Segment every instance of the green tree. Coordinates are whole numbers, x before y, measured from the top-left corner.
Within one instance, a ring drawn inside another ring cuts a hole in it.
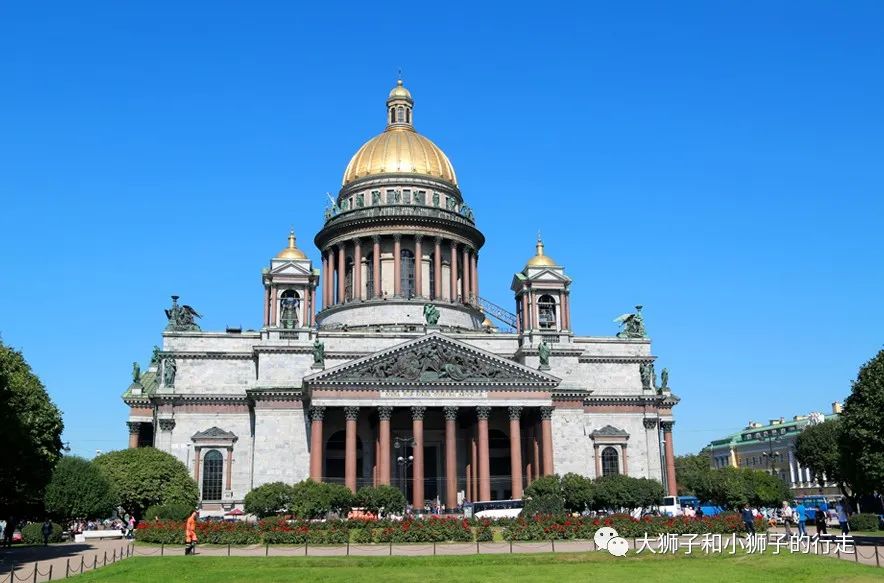
[[[141,518],[145,509],[150,506],[160,504],[187,504],[195,508],[198,501],[199,491],[197,485],[183,463],[170,454],[150,447],[114,451],[96,457],[93,462],[104,474],[117,496],[122,507],[137,518]]]
[[[795,444],[795,453],[797,460],[811,471],[815,479],[822,487],[824,483],[823,476],[838,484],[839,488],[845,496],[849,496],[848,486],[845,482],[841,468],[840,434],[841,430],[841,419],[831,419],[822,423],[807,427],[797,438]]]
[[[746,481],[740,469],[729,467],[725,467],[711,470],[707,477],[696,485],[695,495],[704,501],[708,501],[725,509],[736,509],[749,502],[745,486]]]
[[[261,518],[288,513],[291,508],[294,497],[294,487],[279,481],[261,485],[247,493],[244,499],[244,508],[247,513],[253,514]]]
[[[523,512],[529,516],[540,514],[557,515],[564,513],[564,499],[560,477],[556,475],[550,475],[541,477],[532,482],[524,491],[525,504]]]
[[[91,462],[83,458],[74,456],[64,456],[54,469],[45,493],[44,501],[46,512],[61,521],[78,518],[104,518],[110,516],[117,505],[117,499],[108,481],[100,469]]]
[[[317,482],[308,479],[293,485],[291,512],[297,517],[305,519],[315,519],[324,518],[331,512],[344,513],[352,507],[353,495],[346,487],[339,484],[330,484]]]
[[[780,477],[761,470],[742,469],[744,484],[745,498],[750,505],[761,507],[779,507],[783,501],[791,499],[792,495],[788,486]]]
[[[0,445],[0,517],[8,518],[13,515],[19,518],[38,515],[42,510],[45,487],[49,483],[53,468],[60,458],[62,446],[61,437],[63,424],[60,412],[52,402],[39,378],[35,375],[20,352],[10,348],[0,341]]]
[[[641,507],[646,507],[659,504],[663,494],[662,483],[644,478],[637,478],[621,475],[607,475],[594,480],[594,508],[598,510],[606,509],[616,511]]]
[[[593,485],[590,479],[575,473],[567,473],[561,479],[561,487],[564,504],[564,508],[569,512],[573,513],[575,512],[580,513],[592,506],[594,497]]]
[[[884,420],[884,349],[860,368],[856,379],[853,383],[851,394],[846,398],[841,418],[839,444],[841,455],[841,467],[843,479],[854,488],[854,494],[871,494],[884,490],[884,432],[881,427]]]
[[[357,492],[355,504],[366,509],[368,512],[379,513],[382,509],[385,515],[394,514],[399,514],[403,512],[407,503],[405,496],[399,489],[388,485],[380,485],[378,486],[367,486],[362,488]]]
[[[711,470],[710,456],[704,453],[695,454],[681,455],[675,457],[675,464],[677,480],[677,489],[678,495],[697,495],[696,489],[701,486],[702,482],[708,479],[708,475]]]

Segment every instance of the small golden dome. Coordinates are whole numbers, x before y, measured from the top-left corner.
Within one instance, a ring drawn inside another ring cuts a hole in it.
[[[388,101],[395,99],[405,99],[411,101],[413,101],[410,91],[404,87],[401,79],[399,79],[396,86],[391,90],[388,97]]]
[[[536,245],[536,255],[528,260],[527,266],[532,267],[554,267],[558,265],[552,258],[544,254],[544,245],[539,234]]]
[[[305,254],[296,246],[296,240],[293,228],[290,232],[288,240],[288,246],[284,249],[275,257],[276,259],[291,260],[302,260],[307,258]]]

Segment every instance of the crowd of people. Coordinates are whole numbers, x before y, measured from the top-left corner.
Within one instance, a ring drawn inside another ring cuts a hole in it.
[[[759,517],[765,519],[770,526],[783,525],[786,536],[793,536],[792,526],[797,527],[799,536],[810,536],[807,529],[808,525],[815,526],[816,530],[815,536],[828,535],[828,523],[837,521],[843,535],[850,535],[849,518],[849,508],[846,500],[841,499],[832,507],[825,509],[818,507],[808,507],[800,500],[793,506],[788,501],[784,501],[779,509],[761,509],[753,508],[746,504],[741,511],[741,517],[747,532],[755,534],[755,522]]]

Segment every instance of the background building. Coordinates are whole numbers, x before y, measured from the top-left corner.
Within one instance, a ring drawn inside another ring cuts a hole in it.
[[[148,368],[125,393],[132,447],[152,444],[182,459],[200,485],[203,509],[213,513],[239,504],[252,487],[271,481],[297,482],[305,478],[342,482],[352,489],[368,484],[395,484],[418,506],[434,498],[451,507],[466,500],[520,498],[525,486],[541,475],[573,472],[591,477],[614,473],[659,479],[674,492],[673,407],[679,400],[670,390],[665,369],[659,384],[640,307],[618,319],[623,329],[615,336],[576,336],[571,319],[571,279],[537,239],[534,253],[509,281],[514,296],[512,313],[480,298],[480,252],[485,240],[445,152],[415,130],[412,95],[399,81],[386,99],[386,130],[363,145],[347,165],[340,190],[314,240],[323,257],[319,268],[298,248],[294,233],[262,274],[263,324],[259,330],[201,331],[196,310],[176,302],[166,312],[169,324]]]
[[[806,427],[831,419],[835,419],[841,413],[841,402],[833,402],[831,408],[831,413],[827,415],[818,412],[795,416],[789,422],[782,417],[770,420],[768,424],[751,422],[741,431],[720,439],[712,441],[703,451],[710,455],[712,468],[719,468],[727,466],[763,470],[779,475],[792,489],[795,495],[825,494],[835,496],[841,495],[836,483],[826,481],[822,488],[811,474],[810,470],[799,463],[794,452],[796,439]]]

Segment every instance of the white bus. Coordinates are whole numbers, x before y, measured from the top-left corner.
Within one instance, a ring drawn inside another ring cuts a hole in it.
[[[517,517],[521,514],[524,504],[522,500],[497,500],[493,501],[467,503],[464,507],[464,517],[489,518]]]

